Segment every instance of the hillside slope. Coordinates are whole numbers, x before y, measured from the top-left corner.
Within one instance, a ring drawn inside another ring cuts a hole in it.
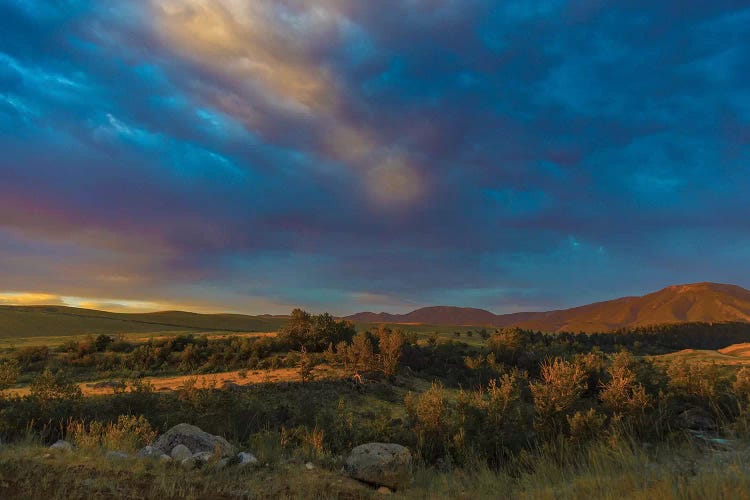
[[[177,311],[135,314],[125,313],[118,313],[59,306],[0,306],[0,338],[55,336],[94,334],[144,333],[168,331],[272,331],[277,329],[286,321],[282,318],[267,316],[249,316],[233,314],[201,314]]]
[[[689,322],[727,322],[731,321],[750,322],[750,291],[738,286],[712,283],[699,283],[671,286],[641,297],[626,297],[558,311],[518,313],[499,315],[480,309],[453,307],[432,307],[424,308],[401,315],[382,313],[360,313],[346,318],[356,322],[379,323],[417,323],[490,326],[500,327],[517,326],[530,329],[555,332],[562,331],[580,331],[589,332],[606,331],[655,324]]]

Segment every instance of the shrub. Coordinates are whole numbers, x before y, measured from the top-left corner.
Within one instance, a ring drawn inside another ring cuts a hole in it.
[[[500,329],[500,331],[487,340],[487,347],[495,356],[497,360],[509,364],[515,364],[524,347],[524,336],[522,330],[515,328]]]
[[[401,357],[405,341],[404,336],[400,331],[392,331],[386,328],[381,328],[378,332],[378,343],[379,353],[377,357],[380,365],[380,369],[386,377],[392,377],[396,375]]]
[[[0,364],[0,391],[9,387],[15,384],[19,375],[19,371],[18,361],[15,359],[10,359]]]
[[[553,434],[562,430],[565,422],[564,416],[570,412],[578,401],[585,389],[586,373],[580,364],[563,360],[558,357],[553,360],[547,360],[541,364],[541,380],[530,384],[531,391],[533,396],[536,415],[535,427],[543,434]]]
[[[669,380],[668,385],[676,397],[687,396],[706,404],[715,403],[720,394],[728,390],[728,380],[722,376],[721,369],[718,365],[698,362],[689,363],[682,359],[671,362],[667,369]]]
[[[732,385],[732,391],[740,402],[750,402],[750,368],[744,367],[737,372],[735,380]]]
[[[448,456],[451,445],[451,439],[454,433],[450,420],[449,410],[446,400],[445,390],[441,384],[433,383],[430,389],[419,395],[408,393],[405,400],[405,404],[408,416],[412,422],[417,441],[417,447],[422,457],[429,462]]]
[[[636,381],[636,375],[633,369],[633,360],[631,355],[624,351],[615,356],[608,370],[609,380],[602,384],[600,398],[605,407],[618,416],[633,416],[642,415],[650,404],[650,399],[646,392],[645,387]]]
[[[571,441],[577,444],[581,444],[595,439],[601,436],[604,425],[606,420],[605,416],[598,413],[591,407],[587,412],[576,411],[576,414],[566,416],[570,432]]]
[[[144,416],[120,415],[116,422],[105,424],[98,421],[92,421],[88,423],[81,421],[69,421],[67,428],[67,435],[73,444],[82,448],[95,449],[100,448],[130,452],[134,451],[152,442],[155,438],[157,433]]]
[[[58,372],[55,376],[48,368],[32,381],[30,389],[31,396],[42,401],[61,400],[74,400],[79,399],[83,396],[80,387],[75,383],[67,380],[63,372]]]

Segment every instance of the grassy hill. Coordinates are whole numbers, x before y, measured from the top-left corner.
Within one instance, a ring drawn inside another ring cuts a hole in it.
[[[122,334],[137,333],[217,331],[242,332],[255,331],[275,331],[287,321],[284,317],[268,316],[250,316],[234,314],[201,314],[177,311],[134,314],[130,313],[118,313],[59,306],[0,306],[0,339],[39,337],[54,337],[93,334]]]

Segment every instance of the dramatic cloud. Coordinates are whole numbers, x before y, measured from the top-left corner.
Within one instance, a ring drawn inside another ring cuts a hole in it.
[[[727,281],[750,287],[747,195],[750,185],[750,11],[742,1],[660,2],[424,0],[364,2],[349,0],[150,0],[145,2],[74,0],[56,1],[0,0],[0,278],[0,302],[92,304],[127,310],[167,307],[277,313],[298,305],[341,314],[366,309],[401,311],[436,303],[486,307],[498,312],[561,307],[693,281]]]

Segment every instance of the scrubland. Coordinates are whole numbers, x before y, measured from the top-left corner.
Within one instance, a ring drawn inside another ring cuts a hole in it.
[[[289,324],[272,337],[179,335],[135,341],[104,335],[67,342],[56,347],[32,346],[4,350],[0,355],[0,383],[5,388],[0,405],[0,496],[11,498],[255,498],[369,498],[378,492],[339,474],[346,455],[355,445],[375,441],[407,445],[415,457],[413,481],[394,495],[409,498],[615,498],[748,498],[750,368],[728,361],[743,360],[744,347],[728,347],[748,340],[750,331],[741,325],[688,324],[605,334],[546,334],[515,329],[434,334],[375,328],[360,330],[326,315],[314,316],[295,310]],[[155,435],[180,422],[192,423],[258,455],[259,465],[245,470],[204,468],[189,471],[167,464],[104,458],[107,450],[131,451],[148,443]],[[75,452],[59,453],[46,447],[61,437],[74,444]],[[720,356],[686,356],[684,350],[721,351]],[[87,391],[96,382],[109,382]]]

